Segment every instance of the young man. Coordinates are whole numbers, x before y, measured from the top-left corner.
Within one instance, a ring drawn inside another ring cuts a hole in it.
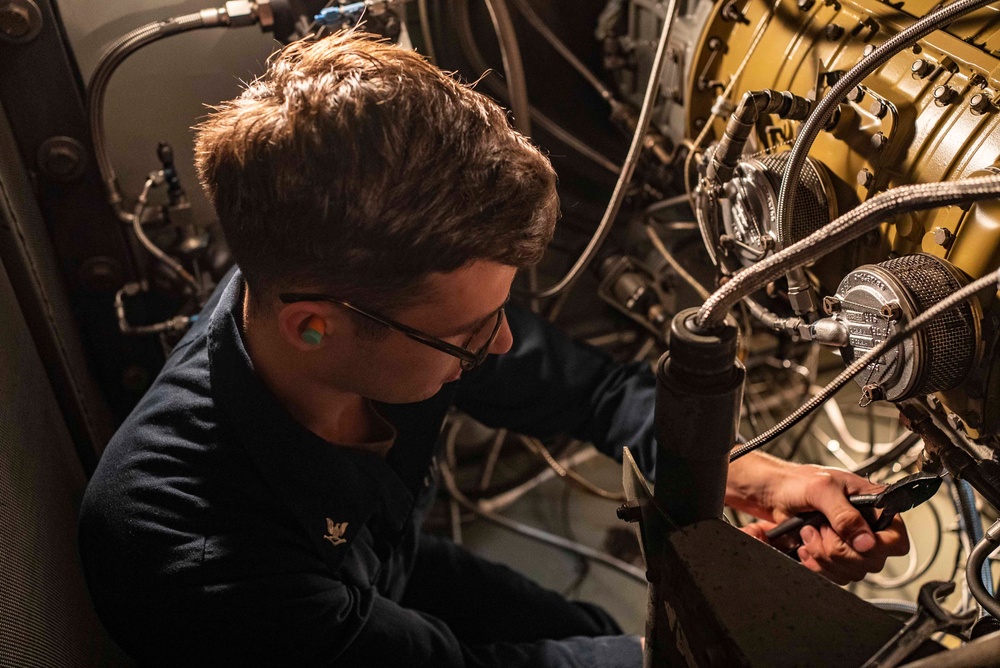
[[[198,167],[239,267],[207,304],[203,316],[174,350],[158,379],[109,445],[84,499],[80,527],[81,552],[94,603],[110,632],[129,653],[151,665],[520,666],[641,666],[639,639],[626,636],[598,606],[567,601],[511,571],[418,530],[436,489],[434,457],[441,423],[452,404],[484,422],[543,437],[563,431],[593,442],[613,457],[633,445],[645,470],[652,472],[654,380],[647,365],[615,366],[603,353],[573,343],[507,301],[516,270],[539,261],[557,220],[556,177],[544,156],[510,127],[498,106],[432,67],[415,54],[361,35],[343,34],[287,47],[241,97],[215,112],[197,130]],[[844,495],[873,489],[866,481],[844,473],[755,456],[732,467],[728,502],[770,522],[813,507],[826,513],[835,527],[804,531],[803,564],[839,582],[854,581],[908,547],[901,523],[874,536]]]

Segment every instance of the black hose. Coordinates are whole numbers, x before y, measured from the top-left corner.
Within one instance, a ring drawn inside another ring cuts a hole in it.
[[[848,93],[870,74],[880,67],[896,54],[909,47],[925,36],[944,27],[956,18],[992,3],[995,0],[960,0],[926,16],[892,37],[865,57],[839,79],[817,105],[810,116],[801,127],[786,164],[781,184],[777,209],[777,228],[780,239],[789,238],[784,232],[784,227],[790,224],[795,203],[796,187],[809,150],[819,133],[829,121],[836,108],[846,97]]]

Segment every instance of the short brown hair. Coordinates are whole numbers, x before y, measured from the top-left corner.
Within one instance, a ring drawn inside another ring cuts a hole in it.
[[[307,284],[389,310],[403,305],[398,298],[430,272],[450,272],[474,260],[490,260],[520,268],[538,262],[551,239],[558,212],[556,178],[547,158],[511,127],[504,112],[491,100],[433,66],[417,54],[360,32],[341,32],[321,40],[295,42],[272,58],[264,75],[249,86],[241,96],[220,106],[196,127],[196,162],[201,181],[212,201],[234,257],[256,298],[273,297],[280,289]]]

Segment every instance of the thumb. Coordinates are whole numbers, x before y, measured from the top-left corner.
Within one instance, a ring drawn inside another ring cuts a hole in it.
[[[814,506],[827,517],[831,526],[841,539],[859,553],[864,553],[874,548],[876,544],[875,536],[862,515],[854,508],[840,489],[830,488],[815,500]]]

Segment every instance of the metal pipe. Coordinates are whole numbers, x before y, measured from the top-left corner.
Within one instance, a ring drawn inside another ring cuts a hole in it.
[[[989,557],[1000,545],[1000,520],[997,520],[986,532],[984,537],[971,552],[966,569],[966,578],[972,594],[988,613],[994,617],[1000,618],[1000,602],[995,597],[992,591],[988,590],[984,584],[982,574]]]
[[[667,46],[680,0],[669,0],[665,19],[651,69],[650,75],[635,131],[620,175],[614,189],[610,202],[598,227],[584,251],[564,277],[551,287],[533,296],[540,298],[549,298],[568,290],[579,278],[582,273],[589,265],[607,236],[624,200],[626,191],[642,152],[645,135],[650,123],[658,94],[666,58]]]

